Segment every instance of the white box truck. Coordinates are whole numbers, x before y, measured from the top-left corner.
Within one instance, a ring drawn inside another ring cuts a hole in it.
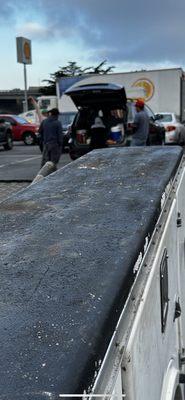
[[[174,68],[170,69],[146,70],[132,72],[114,73],[103,75],[91,75],[86,77],[82,80],[76,82],[74,86],[90,83],[115,83],[124,86],[129,95],[130,88],[143,88],[145,93],[144,97],[147,104],[156,113],[165,112],[174,112],[183,120],[185,120],[185,76],[184,71],[180,68]],[[62,89],[63,82],[69,78],[60,78],[57,83],[57,89],[58,105],[61,112],[70,111],[74,111],[75,107],[72,101],[67,96],[63,94]]]

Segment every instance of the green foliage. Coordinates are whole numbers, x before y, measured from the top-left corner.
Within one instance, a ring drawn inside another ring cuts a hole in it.
[[[109,66],[105,68],[106,60],[104,60],[99,64],[95,67],[91,66],[92,67],[83,68],[77,65],[77,63],[75,62],[70,61],[65,67],[59,67],[59,70],[51,74],[50,75],[50,79],[44,80],[43,81],[43,82],[47,82],[47,86],[46,86],[39,90],[42,94],[47,95],[56,95],[56,80],[62,77],[67,77],[80,76],[86,74],[106,74],[112,72],[112,70],[116,67],[112,66]]]

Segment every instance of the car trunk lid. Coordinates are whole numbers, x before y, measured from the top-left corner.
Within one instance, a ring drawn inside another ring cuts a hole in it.
[[[89,107],[104,108],[108,107],[113,109],[126,108],[126,95],[124,87],[118,85],[112,84],[91,84],[89,85],[83,85],[69,88],[65,93],[66,95],[70,96],[77,108],[82,107]]]

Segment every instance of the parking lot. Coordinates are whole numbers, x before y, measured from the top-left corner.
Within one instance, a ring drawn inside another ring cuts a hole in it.
[[[38,146],[26,146],[21,143],[15,143],[13,150],[9,151],[5,151],[2,149],[0,149],[0,201],[4,200],[8,197],[29,185],[37,174],[40,168],[41,158],[41,154]],[[60,168],[67,164],[71,161],[68,154],[64,153],[66,154],[62,154],[58,167]]]
[[[33,180],[37,174],[40,169],[41,158],[41,154],[38,146],[27,146],[22,143],[15,143],[13,149],[10,151],[5,151],[2,149],[0,149],[0,202],[4,200],[15,193],[27,187]],[[61,168],[71,162],[71,160],[68,154],[64,153],[61,157],[58,167],[58,169]]]

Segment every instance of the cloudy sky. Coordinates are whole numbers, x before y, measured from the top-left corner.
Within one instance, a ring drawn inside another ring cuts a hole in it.
[[[0,80],[0,90],[16,88],[23,88],[23,66],[16,61],[16,45],[15,40],[16,36],[23,36],[32,40],[32,54],[33,64],[27,67],[28,77],[28,86],[43,84],[42,80],[49,78],[49,74],[56,71],[59,66],[64,66],[70,61],[75,61],[82,67],[96,65],[106,58],[107,64],[115,66],[114,72],[156,68],[176,67],[176,66],[185,68],[185,0],[154,0],[141,0],[137,2],[129,0],[72,0],[0,0],[1,69]]]

